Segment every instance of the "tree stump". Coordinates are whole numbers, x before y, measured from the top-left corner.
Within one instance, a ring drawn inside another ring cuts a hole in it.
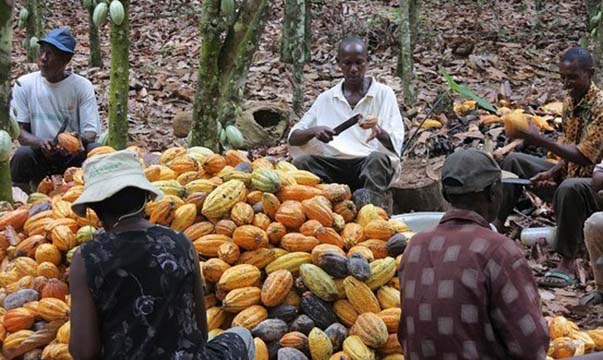
[[[291,114],[287,108],[275,103],[259,103],[249,102],[242,114],[236,119],[235,124],[245,137],[245,148],[251,148],[261,146],[276,146],[286,134],[289,123],[289,118]]]
[[[400,214],[418,211],[444,211],[448,210],[450,206],[443,197],[441,190],[441,170],[445,157],[441,156],[433,159],[404,159],[401,164],[401,176],[390,188],[392,193],[394,204],[394,214]]]

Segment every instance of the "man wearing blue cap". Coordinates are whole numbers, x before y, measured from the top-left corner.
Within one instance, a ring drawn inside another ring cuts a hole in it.
[[[30,193],[32,185],[36,186],[46,176],[63,173],[70,166],[80,166],[86,157],[86,152],[98,145],[94,143],[101,130],[101,126],[94,88],[90,81],[79,75],[68,72],[66,68],[74,53],[76,42],[69,29],[54,29],[49,32],[45,38],[39,41],[40,47],[38,59],[39,71],[22,76],[17,81],[13,89],[11,105],[11,113],[19,123],[21,130],[19,142],[22,146],[18,148],[11,160],[11,173],[13,184]],[[68,154],[56,146],[56,135],[62,131],[70,132],[80,137],[85,151],[75,154]]]

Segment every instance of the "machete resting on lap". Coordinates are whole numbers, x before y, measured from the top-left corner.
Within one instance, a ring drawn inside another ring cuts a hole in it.
[[[38,64],[40,71],[24,75],[18,79],[13,89],[10,113],[14,114],[21,130],[19,140],[20,146],[11,160],[11,177],[14,185],[29,193],[44,177],[54,174],[62,174],[68,167],[81,166],[86,157],[87,152],[97,146],[95,140],[101,129],[97,103],[94,88],[90,81],[81,76],[68,72],[66,68],[74,53],[76,42],[68,29],[56,29],[49,32],[45,38],[39,41],[40,46]],[[81,141],[80,151],[67,151],[57,145],[57,135],[62,132],[69,132]]]
[[[599,210],[600,205],[590,180],[595,166],[603,159],[603,93],[591,82],[594,71],[593,60],[587,50],[580,48],[572,48],[564,54],[559,65],[561,78],[569,95],[564,102],[563,111],[563,125],[564,131],[561,139],[557,142],[543,135],[532,125],[526,129],[517,129],[514,137],[524,139],[527,143],[545,148],[561,159],[556,163],[537,157],[518,153],[510,154],[502,163],[502,169],[515,173],[521,178],[531,179],[532,185],[531,190],[544,200],[552,202],[557,224],[555,250],[561,255],[562,259],[557,268],[549,272],[539,282],[542,286],[553,287],[564,287],[575,283],[576,260],[582,248],[584,240],[583,229],[584,223],[591,214]],[[505,185],[503,201],[497,224],[500,228],[521,196],[522,188],[512,185]]]
[[[310,109],[291,131],[288,142],[294,165],[301,169],[308,170],[321,177],[322,181],[348,184],[354,193],[354,200],[359,206],[370,203],[380,206],[391,212],[392,202],[388,189],[396,171],[404,137],[404,127],[395,94],[391,88],[366,75],[369,58],[366,44],[360,38],[348,37],[341,42],[338,53],[338,63],[345,79],[320,95]],[[368,125],[353,125],[340,133],[336,132],[337,127],[357,114],[361,114],[362,121],[372,115],[377,117],[377,121]]]

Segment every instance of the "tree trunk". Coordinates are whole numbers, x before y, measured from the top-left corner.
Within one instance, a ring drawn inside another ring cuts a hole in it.
[[[418,30],[418,26],[419,22],[418,19],[420,7],[420,0],[410,0],[409,5],[410,6],[409,11],[410,16],[409,20],[410,24],[411,40],[411,47],[414,53],[414,51],[417,39]]]
[[[111,24],[111,59],[110,78],[109,109],[109,127],[108,144],[117,149],[123,149],[127,146],[128,136],[128,103],[129,81],[129,48],[130,44],[129,37],[129,0],[121,0],[125,11],[125,16],[121,25]]]
[[[285,12],[283,21],[283,25],[281,47],[281,60],[292,65],[290,68],[293,75],[293,112],[297,115],[302,117],[304,101],[304,68],[306,49],[306,20],[307,16],[305,3],[310,2],[310,0],[285,0]]]
[[[589,31],[596,27],[596,24],[591,24],[591,19],[597,15],[597,14],[601,9],[601,5],[599,0],[585,0],[586,12],[587,16],[586,23],[589,30]]]
[[[28,55],[28,62],[36,62],[38,55],[38,46],[31,47],[29,41],[34,36],[39,39],[43,37],[43,24],[42,13],[40,5],[38,0],[27,0],[26,4],[26,8],[29,14],[27,19],[26,26],[27,45]]]
[[[100,46],[100,42],[98,29],[93,20],[94,6],[91,6],[87,9],[86,9],[89,15],[89,49],[90,53],[89,58],[89,67],[102,67],[102,58]]]
[[[10,97],[11,51],[12,35],[12,10],[13,4],[11,0],[7,1],[0,1],[0,129],[8,130],[10,125],[9,113]],[[0,162],[0,200],[12,202],[12,188],[9,161]]]
[[[541,17],[542,17],[544,6],[543,0],[535,0],[535,10],[536,14],[535,15],[534,28],[538,29],[541,27],[542,23]]]
[[[312,27],[311,29],[312,23],[312,0],[305,0],[305,32],[304,34],[305,38],[305,62],[308,63],[311,61],[311,57],[312,35]]]
[[[595,74],[595,83],[600,86],[603,82],[603,76],[602,72],[603,68],[603,21],[599,21],[599,22],[596,34],[596,38],[594,40],[593,58],[595,62],[596,69]],[[600,1],[602,10],[603,8],[603,1]]]
[[[223,31],[224,25],[220,18],[220,0],[205,0],[203,4],[203,10],[200,22],[201,44],[197,86],[193,110],[193,125],[191,131],[190,146],[204,146],[214,150],[218,150],[218,138],[219,130],[217,121],[217,106],[220,96],[220,77],[218,63],[220,52],[220,36]]]
[[[233,22],[227,25],[220,13],[220,0],[206,0],[204,4],[200,27],[202,42],[200,53],[197,90],[193,110],[193,124],[190,145],[195,146],[204,146],[215,150],[219,150],[219,132],[227,125],[232,124],[241,111],[240,104],[243,94],[247,74],[254,54],[259,43],[259,38],[263,31],[267,13],[270,4],[270,0],[249,0],[242,3]]]
[[[412,106],[415,102],[415,91],[413,81],[414,74],[413,67],[413,58],[411,18],[411,11],[410,4],[411,0],[400,0],[400,14],[401,18],[400,25],[400,51],[399,58],[400,62],[399,75],[401,76],[403,84],[405,102],[407,106]]]

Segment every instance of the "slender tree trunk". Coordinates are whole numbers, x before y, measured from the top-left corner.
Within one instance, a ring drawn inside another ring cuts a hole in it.
[[[305,34],[304,32],[305,39],[305,62],[308,63],[311,61],[311,57],[312,35],[312,0],[305,0]]]
[[[12,16],[13,0],[4,0],[0,2],[0,128],[8,132],[10,121],[9,117],[10,93],[11,54],[12,32]],[[0,200],[12,202],[12,188],[9,161],[0,162]]]
[[[543,0],[535,0],[535,10],[536,14],[535,15],[534,28],[538,29],[539,28],[541,27],[542,23],[541,17],[542,17],[544,6]]]
[[[90,53],[89,60],[89,67],[102,67],[102,58],[100,46],[100,41],[98,29],[96,25],[94,24],[93,19],[94,8],[95,7],[91,6],[87,9],[86,9],[89,15],[89,49]]]
[[[125,17],[121,25],[111,24],[111,58],[110,81],[109,106],[109,134],[108,141],[109,145],[117,149],[122,149],[126,147],[128,139],[128,103],[129,81],[129,48],[130,44],[129,37],[129,0],[121,0],[125,11]]]
[[[237,118],[241,111],[240,105],[249,68],[264,28],[268,8],[271,2],[267,0],[251,0],[245,1],[241,4],[236,17],[231,23],[226,24],[220,10],[221,0],[206,0],[203,5],[203,11],[200,23],[201,45],[197,88],[193,110],[193,123],[190,139],[190,146],[204,146],[215,150],[219,150],[219,132],[227,125],[231,124]]]
[[[283,21],[283,25],[281,47],[281,61],[291,64],[290,68],[293,75],[293,110],[296,115],[301,116],[303,112],[304,98],[304,65],[306,61],[305,55],[307,50],[306,33],[306,20],[307,16],[305,3],[311,2],[308,0],[285,0],[285,13]]]
[[[413,67],[413,55],[410,14],[410,0],[400,0],[400,13],[401,17],[400,28],[400,51],[399,58],[400,62],[399,73],[401,76],[403,84],[405,102],[407,106],[412,106],[415,102],[415,91],[413,83],[414,74]]]
[[[585,4],[587,17],[586,22],[588,29],[591,30],[595,27],[596,27],[596,24],[591,24],[591,22],[592,18],[596,16],[597,14],[601,9],[601,5],[599,0],[585,0]]]
[[[27,0],[26,4],[26,8],[29,13],[26,24],[28,59],[29,62],[36,62],[38,55],[38,46],[31,46],[29,42],[31,38],[35,36],[38,39],[42,38],[43,34],[43,23],[41,7],[39,1],[40,0]]]
[[[220,96],[220,77],[218,65],[218,60],[221,48],[220,35],[225,27],[220,18],[220,0],[205,0],[203,4],[203,10],[200,22],[201,44],[197,86],[193,110],[193,122],[190,145],[193,146],[205,146],[214,150],[218,150],[218,137],[219,131],[217,119],[217,106]]]
[[[412,50],[414,51],[416,43],[418,31],[418,26],[419,22],[418,19],[420,7],[420,0],[410,0],[409,5],[410,7],[409,12],[410,16],[409,21],[410,21],[411,41]]]
[[[242,16],[233,24],[232,29],[243,28],[246,23],[245,35],[230,50],[225,46],[229,44],[227,41],[223,47],[222,56],[231,57],[235,60],[230,68],[222,68],[221,95],[220,107],[218,113],[218,120],[222,127],[230,124],[239,116],[241,111],[240,104],[242,99],[249,68],[251,64],[253,55],[257,49],[260,41],[260,37],[263,32],[269,6],[270,0],[251,0],[246,3],[247,7],[243,6],[243,11]],[[248,20],[244,20],[247,16]]]

